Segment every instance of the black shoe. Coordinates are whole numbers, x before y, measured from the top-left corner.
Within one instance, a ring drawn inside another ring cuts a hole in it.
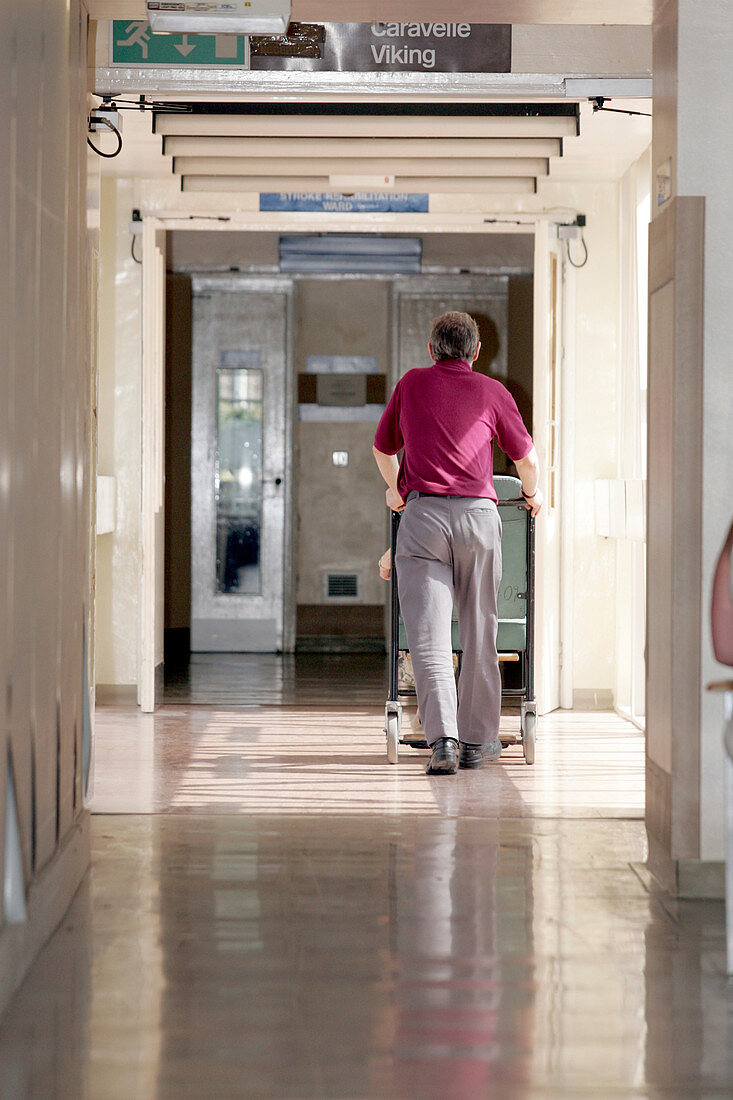
[[[458,769],[458,741],[452,738],[443,737],[438,739],[433,743],[431,756],[426,768],[426,774],[455,774]]]
[[[460,742],[459,767],[469,769],[477,769],[482,767],[484,763],[496,760],[502,755],[502,744],[499,738],[481,745],[471,744]]]

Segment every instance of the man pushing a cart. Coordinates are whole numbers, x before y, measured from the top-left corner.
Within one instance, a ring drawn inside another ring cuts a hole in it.
[[[397,384],[376,430],[373,452],[386,486],[386,505],[401,514],[395,559],[399,599],[413,666],[419,711],[430,752],[427,774],[453,774],[460,768],[477,768],[500,756],[501,677],[496,645],[498,588],[501,578],[501,525],[492,475],[494,438],[515,464],[522,484],[522,495],[533,517],[542,506],[537,454],[511,394],[501,382],[472,371],[480,350],[479,329],[474,319],[466,313],[451,310],[433,321],[428,347],[433,366],[409,370]],[[451,640],[451,618],[455,603],[463,654],[457,696]]]

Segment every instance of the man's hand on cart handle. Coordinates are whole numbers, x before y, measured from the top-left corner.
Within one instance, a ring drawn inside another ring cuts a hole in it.
[[[522,490],[522,495],[525,501],[526,508],[530,511],[532,516],[535,517],[539,512],[543,503],[543,496],[541,491],[538,486],[531,497],[526,494]]]
[[[384,580],[389,580],[391,575],[391,549],[388,548],[378,561],[380,577]]]
[[[536,450],[533,445],[530,451],[524,458],[515,461],[515,465],[522,484],[522,494],[527,508],[533,517],[539,513],[543,502],[543,496],[539,486],[539,462]]]
[[[403,511],[405,507],[405,503],[397,491],[389,487],[385,493],[386,503],[389,508],[397,512]]]
[[[399,469],[399,461],[396,455],[386,455],[373,446],[373,453],[381,474],[388,487],[385,494],[387,506],[398,513],[404,510],[405,504],[397,489],[397,485]]]

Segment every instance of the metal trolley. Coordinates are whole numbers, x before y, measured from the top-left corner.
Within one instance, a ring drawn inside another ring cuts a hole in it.
[[[502,577],[497,604],[498,616],[497,646],[500,661],[519,664],[518,685],[502,687],[502,699],[520,699],[520,735],[502,734],[503,743],[521,742],[525,761],[529,765],[534,764],[536,737],[536,703],[534,695],[534,590],[535,568],[535,522],[521,496],[521,481],[515,477],[495,476],[494,480],[502,523]],[[398,763],[399,744],[404,744],[417,748],[428,747],[420,731],[402,734],[402,698],[416,698],[414,689],[399,685],[399,653],[408,651],[406,634],[400,613],[396,574],[395,552],[400,516],[394,511],[391,515],[391,545],[389,683],[389,696],[385,706],[385,728],[388,763]],[[461,654],[457,619],[454,611],[452,626],[452,647],[460,665]]]

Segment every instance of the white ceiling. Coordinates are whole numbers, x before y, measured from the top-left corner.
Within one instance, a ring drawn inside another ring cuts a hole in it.
[[[581,136],[564,139],[564,156],[551,159],[549,182],[568,181],[578,182],[618,179],[642,153],[651,142],[651,118],[602,111],[595,113],[589,101],[581,104]],[[153,179],[172,177],[172,160],[161,153],[161,138],[153,134],[151,113],[125,109],[123,113],[123,150],[117,158],[102,161],[102,174]],[[638,100],[615,100],[607,106],[651,112],[651,99]],[[95,139],[105,149],[111,146],[114,139],[95,135]]]
[[[326,103],[398,104],[403,102],[544,103],[556,114],[580,102],[581,133],[575,136],[575,117],[562,120],[481,116],[479,106],[454,117],[396,115],[358,118],[349,112],[327,117],[317,109],[309,116],[170,115],[160,122],[172,134],[192,135],[176,155],[174,177],[172,158],[163,155],[161,138],[152,134],[151,113],[124,109],[124,145],[120,157],[102,162],[102,173],[168,181],[167,194],[177,196],[176,208],[188,208],[191,191],[212,191],[225,206],[248,205],[258,190],[373,190],[386,185],[396,190],[447,194],[541,195],[546,183],[611,180],[620,177],[651,142],[651,118],[594,110],[587,96],[651,96],[650,28],[637,26],[516,26],[517,15],[538,21],[551,7],[557,20],[592,22],[603,6],[606,22],[630,15],[624,0],[551,0],[512,0],[516,37],[510,74],[300,72],[295,70],[251,72],[144,65],[124,69],[109,63],[110,29],[100,25],[95,42],[96,88],[132,101],[141,93],[160,101]],[[339,0],[338,18],[397,18],[403,0]],[[293,0],[294,17],[326,20],[335,6],[328,0]],[[563,153],[528,151],[524,141],[531,134],[564,134]],[[96,14],[139,15],[131,0],[96,0]],[[503,18],[504,3],[483,1],[478,6],[470,2],[462,17]],[[436,18],[447,12],[446,0],[423,0],[420,18]],[[651,99],[614,100],[610,106],[650,111]],[[202,141],[204,134],[241,135],[236,139]],[[500,151],[487,138],[509,138]],[[113,137],[96,135],[103,148]],[[648,0],[633,0],[637,12]],[[347,139],[366,138],[358,147]]]

